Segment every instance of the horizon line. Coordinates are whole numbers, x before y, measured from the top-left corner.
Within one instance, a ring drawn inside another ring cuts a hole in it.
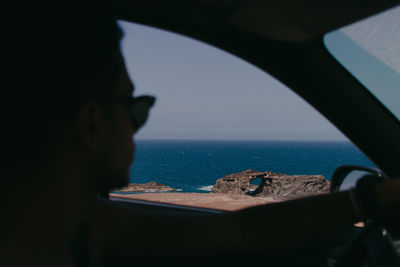
[[[135,141],[212,141],[210,142],[217,141],[223,141],[244,142],[344,142],[353,143],[349,140],[343,139],[319,139],[315,140],[307,139],[189,139],[167,138],[158,138],[160,139],[152,138],[134,138]]]

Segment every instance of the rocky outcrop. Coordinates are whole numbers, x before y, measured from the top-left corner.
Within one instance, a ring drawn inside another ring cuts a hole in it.
[[[276,173],[268,172],[262,173],[255,170],[247,170],[239,173],[231,174],[227,175],[220,179],[218,179],[212,189],[212,192],[217,193],[231,193],[235,194],[244,195],[249,194],[251,190],[255,190],[258,186],[250,184],[252,181],[258,178],[271,177],[279,177],[280,174]]]
[[[142,184],[131,183],[125,187],[115,191],[117,193],[135,193],[154,192],[163,192],[174,191],[178,191],[178,190],[167,186],[163,184],[161,184],[154,182],[151,182]]]
[[[225,193],[243,195],[251,195],[257,197],[272,197],[276,200],[285,200],[299,198],[329,192],[330,183],[326,178],[321,175],[289,175],[270,172],[259,172],[255,170],[247,170],[242,172],[228,175],[216,181],[216,184],[212,187],[212,192],[217,193]],[[260,178],[260,185],[252,185],[251,181]]]

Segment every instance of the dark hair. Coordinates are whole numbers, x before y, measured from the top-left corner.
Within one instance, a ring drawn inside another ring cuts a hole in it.
[[[29,15],[16,18],[15,25],[2,38],[8,47],[3,52],[8,53],[7,60],[3,61],[3,70],[5,67],[8,84],[6,88],[3,83],[1,105],[2,139],[1,154],[2,152],[1,170],[3,177],[19,170],[29,170],[49,155],[58,142],[63,128],[78,104],[93,97],[109,95],[114,87],[120,71],[120,65],[118,56],[122,32],[114,18],[99,14],[85,7],[73,8],[58,7],[50,11],[36,10]]]

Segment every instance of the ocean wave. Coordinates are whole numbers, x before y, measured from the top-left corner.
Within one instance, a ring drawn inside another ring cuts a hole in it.
[[[198,190],[207,191],[211,191],[213,186],[214,185],[211,185],[207,186],[202,186],[198,188]]]
[[[146,190],[132,191],[125,192],[117,191],[113,191],[110,193],[116,194],[120,194],[124,195],[129,194],[134,194],[151,193],[160,193],[177,192],[181,192],[184,190],[182,189],[168,190],[150,189],[144,189]]]

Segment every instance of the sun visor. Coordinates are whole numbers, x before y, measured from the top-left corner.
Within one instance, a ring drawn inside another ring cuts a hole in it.
[[[297,43],[308,42],[320,37],[327,32],[348,24],[396,5],[398,1],[389,0],[377,1],[356,1],[352,0],[346,1],[324,0],[278,0],[272,1],[258,0],[240,1],[231,17],[231,22],[236,26],[244,30],[272,39]]]

